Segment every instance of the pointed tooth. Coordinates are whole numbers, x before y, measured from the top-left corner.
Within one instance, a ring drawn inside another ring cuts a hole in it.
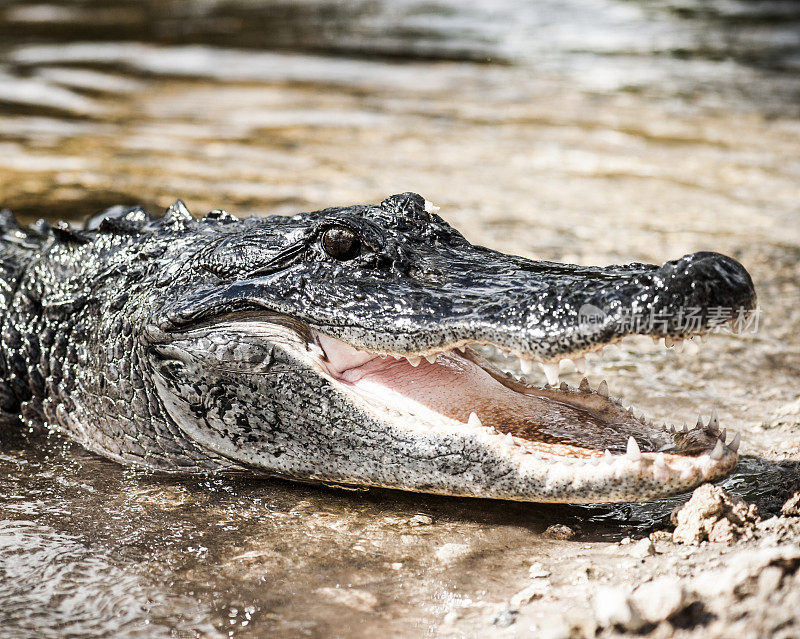
[[[468,424],[469,426],[475,428],[479,428],[483,426],[481,420],[474,411],[469,413]]]
[[[660,341],[661,338],[657,336],[651,336],[652,340],[655,345],[659,345]]]
[[[668,336],[667,335],[664,339],[665,341],[665,345],[668,349],[669,348],[674,346],[674,341],[672,337]]]
[[[456,346],[456,350],[457,350],[462,353],[464,353],[466,348],[464,345],[458,345],[460,346]]]
[[[724,443],[726,442],[727,436],[727,429],[723,429],[720,434],[719,437],[720,440]]]
[[[566,391],[569,389],[569,385],[564,381],[562,381],[559,387],[561,391]]]
[[[602,380],[597,389],[597,394],[603,397],[609,397],[609,392],[608,385],[606,380]]]
[[[704,425],[702,420],[702,416],[699,415],[698,418],[695,428],[695,429],[700,430],[704,429]]]
[[[418,367],[421,362],[421,357],[417,356],[406,356],[407,361],[410,363],[412,367]]]
[[[717,432],[719,429],[719,424],[718,415],[715,407],[712,411],[708,426],[712,431]]]
[[[580,383],[579,390],[582,392],[587,393],[591,391],[591,388],[588,380],[585,376],[581,381]]]
[[[611,452],[607,449],[604,452],[604,461],[609,464],[613,463],[613,456]]]
[[[540,363],[543,370],[550,386],[554,386],[558,385],[559,379],[559,363]]]
[[[663,452],[659,452],[656,456],[654,462],[654,467],[657,469],[666,469],[666,463],[665,456]]]
[[[670,434],[674,435],[677,433],[676,429],[674,425],[670,425],[669,430]]]
[[[433,354],[431,355],[426,355],[425,358],[428,362],[428,363],[433,364],[436,362],[437,358],[437,354]]]
[[[717,440],[713,450],[709,454],[712,460],[720,460],[724,456],[725,450],[725,445],[719,440]]]
[[[503,444],[508,447],[512,447],[516,445],[512,436],[511,433],[507,433],[504,437],[503,440]]]
[[[533,361],[520,357],[519,361],[521,370],[522,370],[523,374],[529,374],[533,369]]]
[[[586,358],[583,356],[573,359],[573,361],[576,371],[582,374],[586,373],[587,367]]]
[[[639,461],[642,457],[640,449],[638,445],[633,436],[630,436],[627,442],[627,448],[626,455],[633,461]]]
[[[684,340],[681,338],[676,338],[672,341],[674,341],[674,350],[679,353],[683,352],[684,348]]]
[[[740,444],[740,435],[737,431],[734,435],[728,447],[734,452],[738,452]]]

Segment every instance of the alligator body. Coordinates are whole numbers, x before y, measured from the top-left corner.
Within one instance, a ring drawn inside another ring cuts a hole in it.
[[[554,374],[558,360],[571,357],[580,365],[583,355],[635,332],[678,339],[708,330],[712,308],[753,309],[757,300],[750,277],[738,262],[716,253],[698,253],[658,266],[639,264],[599,268],[531,261],[470,244],[419,195],[402,193],[376,205],[335,208],[295,215],[240,219],[218,210],[196,221],[179,201],[158,218],[138,208],[112,208],[79,228],[41,223],[22,228],[7,210],[0,215],[0,423],[48,427],[111,459],[168,472],[245,471],[305,480],[466,496],[581,503],[645,499],[680,492],[730,473],[737,463],[738,436],[727,445],[715,418],[690,430],[657,426],[623,408],[604,388],[558,386]],[[524,371],[536,360],[544,365],[551,383],[540,388],[502,371],[478,355],[480,344],[520,357]],[[657,326],[632,325],[624,319],[631,309],[640,313],[657,308],[665,319]],[[688,328],[678,320],[683,309],[694,308],[697,321]],[[578,321],[584,308],[603,309],[591,322]]]

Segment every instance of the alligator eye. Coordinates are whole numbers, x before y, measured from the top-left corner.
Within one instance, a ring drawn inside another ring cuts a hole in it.
[[[326,230],[322,236],[321,243],[326,253],[337,260],[348,260],[354,258],[359,254],[360,246],[360,242],[357,236],[350,229],[339,226],[335,226]]]

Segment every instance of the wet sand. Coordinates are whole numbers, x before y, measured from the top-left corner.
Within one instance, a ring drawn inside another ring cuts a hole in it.
[[[300,9],[274,3],[270,12],[238,4],[121,4],[113,14],[87,2],[48,6],[19,2],[0,11],[0,203],[22,217],[77,220],[112,204],[143,204],[157,211],[180,196],[196,214],[220,207],[240,215],[294,212],[380,199],[413,189],[439,205],[443,216],[474,242],[534,258],[589,264],[665,261],[698,250],[717,250],[738,258],[754,276],[762,312],[757,334],[712,336],[696,353],[675,353],[638,339],[589,362],[589,378],[659,421],[692,423],[716,406],[722,426],[743,434],[741,466],[721,486],[757,505],[764,520],[749,541],[688,547],[655,537],[654,554],[638,555],[636,541],[669,527],[668,514],[689,496],[638,504],[580,507],[460,500],[376,490],[351,492],[286,482],[215,478],[169,479],[117,466],[54,437],[0,433],[0,623],[9,636],[376,636],[609,636],[634,630],[654,636],[799,636],[797,559],[767,560],[755,554],[800,540],[797,517],[772,518],[800,481],[800,203],[800,11],[792,4],[603,3],[545,3],[524,11],[507,2],[488,13],[479,3],[414,5],[311,3]],[[602,587],[631,589],[663,575],[676,578],[687,592],[701,591],[675,618],[640,627],[604,621],[597,608]],[[736,592],[714,591],[698,581],[708,573],[738,584]],[[740,583],[717,572],[733,565],[754,567]],[[564,541],[543,533],[552,525],[567,525],[576,535]],[[563,378],[575,385],[579,376],[565,369]]]

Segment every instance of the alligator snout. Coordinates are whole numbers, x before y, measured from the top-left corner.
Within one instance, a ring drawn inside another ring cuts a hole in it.
[[[756,307],[756,295],[751,277],[744,267],[737,261],[730,257],[714,252],[697,252],[664,264],[659,270],[657,276],[663,279],[670,301],[680,303],[687,307],[725,309],[732,313],[738,310],[750,310]]]

